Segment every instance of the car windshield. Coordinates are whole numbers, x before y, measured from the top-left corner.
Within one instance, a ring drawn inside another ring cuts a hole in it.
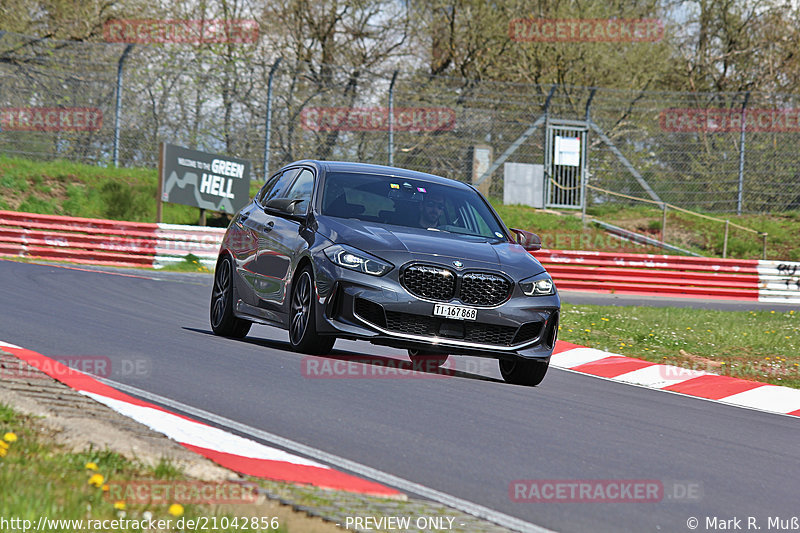
[[[506,239],[503,230],[481,197],[474,190],[412,178],[403,178],[385,175],[343,172],[334,172],[326,174],[322,200],[322,214],[342,218],[351,218],[367,222],[422,228],[494,239]]]

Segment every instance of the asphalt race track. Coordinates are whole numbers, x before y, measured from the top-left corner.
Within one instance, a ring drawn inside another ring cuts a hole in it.
[[[289,351],[286,332],[256,325],[245,341],[214,337],[207,320],[212,277],[204,275],[125,271],[125,275],[0,260],[0,339],[50,356],[107,356],[118,371],[111,379],[328,452],[549,529],[560,531],[688,531],[687,518],[697,517],[704,532],[707,517],[740,518],[744,530],[749,516],[765,531],[770,517],[790,518],[799,514],[800,421],[794,417],[774,415],[632,386],[552,368],[540,387],[524,388],[502,383],[495,362],[456,357],[460,377],[413,374],[389,378],[359,377],[326,379],[304,376],[303,356]],[[517,503],[508,494],[511,481],[518,480],[659,480],[666,487],[689,487],[696,497],[685,502],[667,498],[655,503]],[[371,365],[405,359],[404,352],[357,342],[338,341],[333,357],[374,356]]]

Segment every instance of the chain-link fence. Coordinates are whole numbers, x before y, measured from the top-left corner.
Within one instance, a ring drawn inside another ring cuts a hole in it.
[[[480,188],[492,196],[503,197],[503,162],[544,165],[546,129],[551,120],[572,121],[585,127],[587,147],[585,167],[589,185],[630,195],[648,197],[690,209],[720,212],[754,212],[800,210],[800,97],[786,95],[650,92],[506,83],[431,76],[400,70],[360,69],[283,61],[274,71],[269,132],[269,169],[303,158],[353,160],[411,168],[466,181],[482,181]],[[136,45],[126,54],[125,44],[95,44],[41,40],[5,33],[0,39],[0,153],[35,158],[63,158],[104,165],[137,166],[157,166],[158,143],[164,141],[202,150],[227,153],[253,161],[256,177],[263,178],[270,73],[275,59],[253,49],[163,47]],[[624,201],[589,188],[589,204]]]

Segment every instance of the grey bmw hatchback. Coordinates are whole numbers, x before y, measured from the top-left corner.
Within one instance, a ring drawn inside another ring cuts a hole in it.
[[[477,189],[465,183],[420,172],[367,164],[308,160],[291,163],[271,176],[252,201],[234,216],[221,243],[211,298],[210,317],[213,332],[223,336],[244,338],[254,322],[287,329],[292,348],[298,352],[321,355],[329,353],[337,338],[363,340],[408,350],[412,362],[442,365],[449,355],[470,355],[497,359],[502,377],[511,384],[538,385],[544,377],[555,345],[561,304],[554,282],[542,266],[529,252],[541,248],[540,239],[533,233],[508,228]]]

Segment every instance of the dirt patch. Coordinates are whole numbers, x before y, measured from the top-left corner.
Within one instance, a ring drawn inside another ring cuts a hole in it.
[[[699,368],[701,367],[711,369],[711,370],[718,369],[725,365],[724,362],[689,353],[682,349],[679,349],[679,354],[687,361],[692,363],[691,368]]]

